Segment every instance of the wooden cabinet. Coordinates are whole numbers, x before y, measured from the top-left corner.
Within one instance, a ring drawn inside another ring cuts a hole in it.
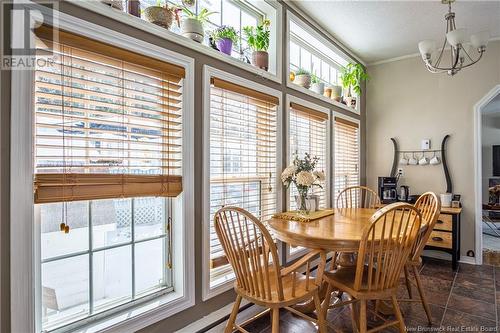
[[[456,270],[460,256],[460,226],[461,208],[451,208],[443,207],[437,222],[427,242],[425,249],[443,251],[452,254],[452,268]]]

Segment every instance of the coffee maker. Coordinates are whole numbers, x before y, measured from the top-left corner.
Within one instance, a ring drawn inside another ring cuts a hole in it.
[[[378,193],[382,203],[392,203],[397,201],[398,200],[397,195],[397,178],[395,177],[379,177],[378,180]]]

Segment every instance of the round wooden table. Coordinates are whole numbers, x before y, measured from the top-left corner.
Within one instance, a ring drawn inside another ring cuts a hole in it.
[[[377,209],[357,208],[340,208],[334,210],[334,214],[329,216],[308,222],[301,222],[274,218],[268,221],[269,226],[276,238],[291,245],[323,250],[341,252],[357,252],[360,243],[364,228],[369,224],[370,218]]]

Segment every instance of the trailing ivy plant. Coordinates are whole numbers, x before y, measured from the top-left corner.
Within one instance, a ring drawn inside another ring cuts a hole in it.
[[[295,75],[310,75],[312,74],[308,71],[304,69],[300,68],[295,72]]]
[[[364,69],[362,65],[358,63],[354,64],[355,63],[350,63],[342,69],[341,72],[341,77],[342,84],[345,89],[348,89],[349,97],[351,93],[351,88],[359,97],[362,92],[361,88],[361,84],[365,81],[369,80],[370,78]]]
[[[264,20],[261,24],[256,27],[250,26],[243,27],[243,30],[248,43],[249,47],[255,51],[267,51],[269,47],[270,41],[270,29],[269,31],[270,24],[270,20]]]
[[[320,83],[321,82],[319,78],[316,74],[312,74],[311,77],[311,82],[315,84],[318,83]]]

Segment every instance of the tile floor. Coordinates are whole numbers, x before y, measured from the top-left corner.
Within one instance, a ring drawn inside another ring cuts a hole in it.
[[[409,332],[495,332],[500,331],[498,319],[500,308],[500,267],[467,265],[461,263],[457,272],[453,272],[449,262],[436,260],[425,260],[421,270],[421,274],[433,317],[433,326],[429,325],[420,303],[402,303],[401,308]],[[315,332],[315,326],[311,323],[295,316],[287,311],[282,311],[280,325],[280,332]],[[352,332],[350,309],[346,307],[343,309],[329,310],[327,320],[334,325],[335,329],[329,328],[328,332]],[[269,317],[265,316],[245,327],[251,333],[257,332],[262,333],[271,331]],[[400,294],[407,298],[406,288],[401,287]],[[397,332],[397,329],[389,328],[381,332]],[[374,322],[369,322],[369,327],[373,326]],[[413,293],[417,295],[416,288]]]

